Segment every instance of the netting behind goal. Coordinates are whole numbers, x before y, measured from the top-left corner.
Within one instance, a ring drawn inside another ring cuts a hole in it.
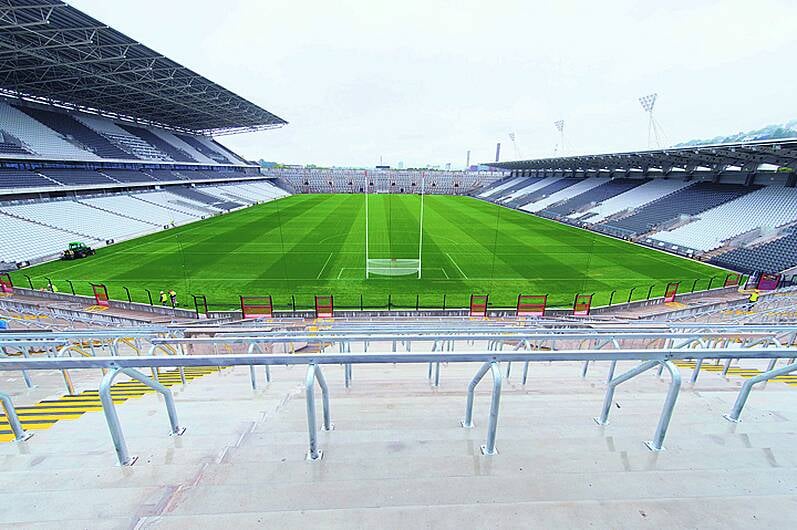
[[[376,276],[399,276],[418,275],[420,271],[420,267],[421,263],[419,259],[368,259],[366,271],[367,277]]]

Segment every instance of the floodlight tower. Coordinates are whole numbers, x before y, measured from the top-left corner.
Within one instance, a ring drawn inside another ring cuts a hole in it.
[[[564,135],[564,124],[565,124],[564,120],[558,120],[554,122],[554,124],[558,131],[560,135],[560,147],[561,153],[563,156],[565,152]]]
[[[516,135],[514,132],[510,132],[508,135],[513,145],[516,160],[520,160],[521,156],[516,140]]]
[[[655,118],[653,112],[656,100],[657,100],[657,93],[655,93],[638,98],[643,109],[649,116],[648,141],[648,146],[649,148],[653,147],[652,141],[655,140],[656,147],[660,148],[665,136],[662,128]]]

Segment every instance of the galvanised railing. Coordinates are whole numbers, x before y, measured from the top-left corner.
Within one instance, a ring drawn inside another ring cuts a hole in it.
[[[671,375],[669,391],[652,440],[646,443],[651,450],[661,450],[681,385],[681,376],[672,361],[684,359],[777,359],[794,355],[794,349],[783,347],[730,347],[720,348],[706,347],[707,343],[694,342],[695,348],[634,349],[612,350],[591,349],[579,350],[546,350],[503,352],[494,350],[467,352],[396,352],[330,353],[281,355],[251,354],[92,357],[64,358],[9,358],[0,360],[0,370],[51,370],[102,369],[107,370],[100,385],[100,398],[120,464],[129,465],[136,461],[129,454],[111,395],[111,385],[115,377],[124,373],[165,396],[171,434],[180,436],[185,430],[179,426],[175,405],[170,390],[137,369],[150,368],[157,378],[158,368],[201,366],[244,366],[307,365],[305,382],[309,444],[308,461],[319,460],[322,455],[317,442],[314,387],[317,380],[322,391],[324,429],[332,429],[328,389],[321,367],[328,364],[350,366],[354,364],[478,363],[482,365],[468,386],[464,427],[471,427],[475,387],[487,372],[491,373],[493,386],[487,436],[483,451],[485,455],[495,455],[498,414],[503,378],[499,363],[525,362],[551,362],[640,361],[640,365],[608,381],[606,397],[597,423],[606,425],[613,395],[617,386],[655,367],[666,368]],[[765,372],[745,382],[734,406],[726,418],[737,422],[754,383],[797,371],[797,362],[786,366]],[[7,415],[19,440],[26,436],[13,412]],[[13,403],[3,394],[3,404],[9,411],[13,411]]]

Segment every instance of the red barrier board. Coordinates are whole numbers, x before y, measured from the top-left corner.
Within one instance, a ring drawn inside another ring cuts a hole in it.
[[[488,295],[474,295],[472,294],[470,298],[470,313],[469,313],[471,317],[487,317],[488,299]]]
[[[547,295],[519,295],[517,303],[517,317],[526,317],[530,316],[535,317],[540,317],[544,316],[547,303]]]

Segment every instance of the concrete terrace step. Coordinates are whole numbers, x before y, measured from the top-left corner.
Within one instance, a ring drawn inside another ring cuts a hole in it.
[[[141,520],[140,528],[215,528],[222,526],[245,528],[255,527],[274,528],[322,528],[348,530],[352,528],[372,528],[404,530],[409,527],[435,528],[441,530],[459,530],[466,528],[514,529],[519,528],[575,528],[587,526],[601,528],[623,529],[643,527],[658,528],[690,528],[698,526],[702,529],[723,530],[734,527],[748,527],[775,528],[788,526],[788,515],[797,512],[797,498],[787,495],[703,498],[699,500],[675,498],[595,501],[539,502],[476,504],[461,503],[443,506],[431,506],[426,503],[414,506],[390,506],[374,508],[337,508],[328,510],[290,511],[269,512],[261,510],[244,513],[145,516]]]
[[[182,491],[169,506],[169,514],[195,514],[332,509],[342,506],[353,508],[374,508],[388,506],[429,506],[474,504],[570,501],[575,502],[663,498],[700,498],[784,495],[796,493],[797,470],[779,470],[780,481],[772,481],[772,470],[755,472],[705,471],[696,476],[690,472],[670,473],[665,477],[628,473],[619,476],[613,473],[598,473],[587,475],[542,474],[539,481],[532,472],[526,477],[448,477],[413,479],[337,481],[333,489],[323,483],[282,484],[278,482],[243,490],[237,485],[198,485]]]
[[[536,365],[525,388],[519,384],[521,366],[513,366],[513,378],[505,383],[499,418],[496,456],[482,456],[490,397],[489,377],[477,390],[473,429],[462,429],[466,386],[476,367],[451,366],[438,390],[428,385],[425,366],[355,366],[353,388],[344,389],[342,366],[323,367],[330,386],[333,431],[317,434],[324,459],[307,463],[307,431],[303,367],[273,367],[270,385],[258,368],[258,390],[251,390],[248,368],[238,367],[212,372],[185,385],[173,384],[180,425],[188,428],[183,436],[170,436],[162,396],[148,392],[117,407],[130,454],[139,458],[133,467],[119,468],[105,421],[92,391],[79,400],[24,407],[22,413],[41,409],[42,417],[74,407],[94,410],[69,421],[61,421],[23,443],[0,444],[0,526],[83,528],[215,527],[220,525],[304,527],[527,527],[534,524],[622,528],[642,525],[724,527],[766,521],[780,527],[796,514],[797,457],[793,449],[797,436],[797,392],[782,384],[755,389],[739,425],[722,419],[739,392],[736,382],[709,374],[694,389],[684,384],[665,443],[665,451],[652,453],[643,444],[654,432],[669,382],[649,373],[617,388],[608,427],[592,422],[602,406],[607,365],[594,366],[587,380],[581,380],[579,362],[563,366]],[[113,390],[121,397],[140,393],[141,387],[131,381]],[[316,388],[316,406],[320,427],[322,393]]]

